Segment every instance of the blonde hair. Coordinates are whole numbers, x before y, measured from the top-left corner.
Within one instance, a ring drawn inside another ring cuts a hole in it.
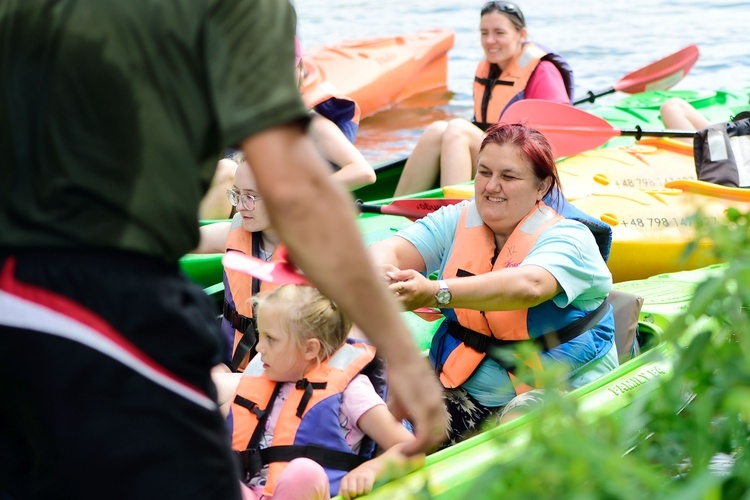
[[[351,326],[351,322],[332,301],[314,287],[297,285],[283,285],[267,294],[261,294],[258,298],[256,309],[256,314],[258,318],[272,310],[277,312],[285,329],[291,336],[297,348],[303,349],[305,341],[312,339],[320,340],[321,348],[319,362],[328,358],[345,343]]]

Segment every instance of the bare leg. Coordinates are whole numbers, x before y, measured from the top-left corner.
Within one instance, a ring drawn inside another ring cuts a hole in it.
[[[225,158],[218,161],[215,173],[208,191],[204,196],[199,207],[199,217],[201,220],[210,219],[225,219],[230,217],[232,207],[226,195],[226,191],[233,187],[235,172],[237,167],[237,163],[229,159]]]
[[[395,196],[402,196],[426,190],[432,188],[439,176],[440,160],[440,153],[442,145],[444,132],[448,126],[448,122],[442,121],[436,121],[429,125],[419,140],[412,153],[406,163],[395,191]]]
[[[680,98],[672,98],[663,103],[660,109],[662,119],[667,129],[684,130],[698,130],[706,127],[710,124],[699,112],[688,103]]]
[[[477,158],[483,135],[483,131],[465,119],[454,119],[449,122],[443,138],[440,160],[441,170],[441,186],[451,185],[466,182],[473,179]]]

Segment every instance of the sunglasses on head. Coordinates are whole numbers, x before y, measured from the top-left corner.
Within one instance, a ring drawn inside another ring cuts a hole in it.
[[[482,16],[491,12],[496,11],[502,12],[514,17],[525,27],[525,19],[523,14],[519,8],[513,3],[497,1],[489,1],[482,8],[480,14]]]

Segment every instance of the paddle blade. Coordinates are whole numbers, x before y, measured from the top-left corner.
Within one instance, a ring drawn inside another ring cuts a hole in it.
[[[278,284],[295,284],[302,285],[309,284],[305,276],[299,273],[293,266],[286,262],[276,261],[270,262],[233,251],[226,253],[222,259],[222,263],[225,268],[229,269],[249,275],[266,282]]]
[[[422,319],[426,321],[431,322],[443,319],[443,315],[440,309],[425,307],[413,310],[413,312]]]
[[[435,211],[444,206],[451,205],[464,201],[463,199],[441,198],[411,198],[395,200],[386,205],[370,205],[357,202],[362,213],[377,213],[391,215],[403,216],[415,220],[423,217],[430,213]]]
[[[576,108],[572,106],[539,99],[525,99],[514,103],[506,109],[501,118],[503,123],[522,123],[539,131],[547,138],[551,145],[556,158],[577,154],[601,146],[611,138],[620,135],[620,131],[616,129],[604,119]]]
[[[693,44],[688,46],[673,54],[650,64],[625,76],[614,86],[616,90],[632,94],[646,91],[659,90],[667,90],[683,79],[696,62],[699,56],[699,51],[697,46]]]

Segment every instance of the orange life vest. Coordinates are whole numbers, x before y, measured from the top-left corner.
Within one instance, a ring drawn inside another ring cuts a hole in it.
[[[249,361],[251,350],[255,343],[255,339],[252,300],[253,296],[260,292],[271,291],[279,286],[262,281],[246,274],[228,269],[224,269],[225,297],[223,313],[222,329],[232,342],[231,357],[231,368],[235,371],[242,371]],[[226,241],[226,252],[235,251],[248,255],[259,257],[259,249],[262,236],[260,232],[250,233],[240,225],[235,224],[240,214],[236,215]],[[278,260],[279,245],[270,258],[272,262]],[[239,350],[241,355],[235,356],[241,343]]]
[[[484,223],[473,227],[467,227],[467,212],[474,203],[473,200],[463,208],[459,219],[452,251],[443,273],[444,280],[467,274],[476,275],[511,267],[517,267],[531,251],[542,232],[565,218],[543,203],[539,202],[522,220],[510,235],[492,264],[496,248],[494,232]],[[456,308],[454,311],[460,325],[484,335],[504,340],[525,340],[530,338],[527,323],[528,309],[509,311],[482,311]],[[479,352],[460,342],[452,351],[442,365],[440,376],[441,381],[446,388],[457,388],[468,379],[485,357],[486,353]],[[534,364],[533,368],[541,369],[536,361],[523,360],[528,364]],[[520,386],[516,386],[517,393]]]
[[[358,456],[351,451],[341,430],[339,415],[342,394],[353,378],[371,365],[376,356],[374,347],[361,343],[347,343],[328,359],[306,374],[303,380],[297,381],[296,386],[284,401],[274,428],[271,446],[261,450],[257,448],[265,429],[265,422],[282,384],[270,380],[266,377],[259,356],[255,357],[247,367],[238,386],[232,408],[233,425],[232,448],[239,453],[247,474],[252,478],[266,463],[269,468],[264,494],[272,496],[278,477],[290,460],[299,456],[306,456],[320,463],[328,473],[332,492],[338,491],[340,479],[350,470],[367,460],[369,456]],[[382,376],[382,365],[377,364],[378,376]]]
[[[515,101],[523,99],[527,84],[538,65],[543,59],[552,62],[559,70],[563,78],[569,97],[573,96],[574,87],[572,70],[566,61],[560,55],[542,48],[538,45],[528,41],[523,45],[523,50],[504,68],[498,76],[490,78],[491,64],[486,60],[479,63],[475,75],[473,91],[474,103],[474,121],[483,129],[499,120],[504,110]]]

